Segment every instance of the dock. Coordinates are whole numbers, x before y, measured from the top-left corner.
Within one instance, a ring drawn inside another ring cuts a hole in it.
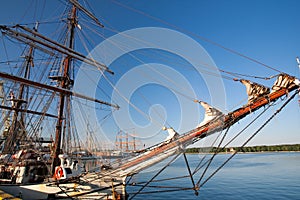
[[[12,195],[5,192],[1,190],[0,191],[0,200],[22,200],[19,198],[15,197]]]

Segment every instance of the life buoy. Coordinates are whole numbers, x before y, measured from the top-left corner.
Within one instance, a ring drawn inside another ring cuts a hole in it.
[[[63,169],[63,168],[59,166],[59,167],[56,168],[55,173],[55,178],[58,179],[62,178],[64,176]]]

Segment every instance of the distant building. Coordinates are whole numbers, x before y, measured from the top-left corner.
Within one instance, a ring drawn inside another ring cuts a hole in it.
[[[235,153],[236,151],[232,146],[229,150],[230,153]]]

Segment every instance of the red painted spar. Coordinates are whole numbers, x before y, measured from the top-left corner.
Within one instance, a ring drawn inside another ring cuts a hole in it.
[[[153,147],[144,150],[145,152],[136,157],[132,158],[128,160],[122,164],[117,166],[113,166],[112,174],[115,173],[119,173],[120,176],[127,176],[136,173],[157,163],[175,154],[176,153],[183,152],[186,147],[209,135],[225,129],[234,124],[252,112],[268,104],[277,100],[281,97],[299,88],[299,80],[294,77],[285,74],[277,76],[281,78],[284,76],[287,81],[284,84],[284,88],[277,85],[278,79],[274,84],[272,92],[258,98],[244,106],[233,111],[227,114],[222,114],[210,121],[205,124],[182,135],[169,142],[163,142]]]

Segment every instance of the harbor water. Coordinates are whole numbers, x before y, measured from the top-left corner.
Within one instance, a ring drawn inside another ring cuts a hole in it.
[[[157,192],[174,186],[175,187],[192,187],[192,183],[190,178],[186,178],[175,180],[171,180],[160,182],[150,183],[148,187],[144,188],[141,193],[146,193],[137,195],[132,199],[211,199],[226,199],[230,200],[239,199],[271,199],[275,200],[292,199],[300,199],[300,152],[276,152],[268,153],[238,154],[230,161],[214,176],[205,184],[200,188],[198,196],[195,196],[194,191],[190,190],[180,190],[172,192]],[[188,173],[184,160],[181,156],[170,166],[153,180],[159,180],[178,176],[187,175]],[[202,181],[225,160],[231,155],[229,154],[223,154],[215,157]],[[148,180],[154,176],[159,167],[153,167],[152,170],[148,170],[144,173],[140,174],[132,179],[137,183],[141,183]],[[196,167],[205,154],[200,155],[192,154],[187,156],[191,170]],[[138,184],[134,186],[128,187],[127,191],[132,195],[141,188]],[[201,173],[194,177],[196,183],[200,179]],[[147,193],[151,191],[155,193]]]

